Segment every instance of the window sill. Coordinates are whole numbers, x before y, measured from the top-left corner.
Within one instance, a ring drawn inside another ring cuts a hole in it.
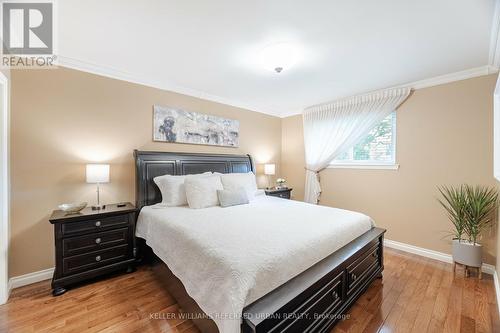
[[[399,164],[372,164],[374,165],[366,164],[331,164],[326,168],[341,169],[370,169],[391,170],[398,170],[399,168]]]

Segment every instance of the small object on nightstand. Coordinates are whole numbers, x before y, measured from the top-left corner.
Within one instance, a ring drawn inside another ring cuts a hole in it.
[[[118,202],[117,207],[124,207],[128,204],[126,203],[119,203]]]
[[[286,180],[283,178],[278,178],[276,181],[276,185],[275,189],[285,189],[287,188],[286,184]]]
[[[80,203],[64,203],[59,205],[58,208],[66,213],[66,215],[76,214],[87,206],[87,202],[82,202]]]
[[[292,188],[282,188],[280,189],[266,189],[265,191],[266,195],[271,196],[287,199],[291,199],[291,194]]]
[[[56,265],[52,281],[53,295],[58,296],[66,292],[68,286],[109,273],[120,270],[134,271],[134,264],[136,260],[135,233],[135,226],[137,209],[130,203],[126,203],[118,208],[118,204],[108,204],[105,210],[94,210],[89,207],[84,209],[77,215],[68,216],[64,211],[54,210],[49,220],[54,227]]]

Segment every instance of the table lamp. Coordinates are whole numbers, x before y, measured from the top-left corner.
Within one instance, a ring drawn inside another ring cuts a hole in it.
[[[100,210],[105,208],[105,205],[100,205],[99,189],[99,185],[103,183],[109,183],[109,164],[86,164],[86,182],[89,183],[97,184],[97,205],[92,206],[92,210]]]
[[[268,180],[268,190],[270,187],[270,176],[275,175],[275,164],[265,164],[264,167],[264,174],[267,176]]]

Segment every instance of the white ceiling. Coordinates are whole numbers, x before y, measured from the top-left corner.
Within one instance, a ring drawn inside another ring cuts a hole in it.
[[[58,2],[59,58],[80,68],[110,74],[117,73],[130,80],[276,115],[296,113],[308,106],[350,95],[488,65],[494,6],[494,0],[367,0],[363,1],[343,0],[238,0],[144,0],[63,0]],[[278,42],[293,43],[302,50],[302,60],[293,67],[279,74],[267,70],[258,63],[259,52],[266,46]]]

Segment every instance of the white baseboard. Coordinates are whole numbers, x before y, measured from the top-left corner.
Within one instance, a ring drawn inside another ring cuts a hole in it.
[[[499,280],[498,273],[495,271],[493,275],[495,290],[496,294],[497,306],[500,314],[500,285]]]
[[[39,271],[30,273],[24,275],[13,277],[9,279],[9,294],[12,289],[17,288],[38,282],[52,278],[54,270],[54,268],[50,268],[43,270]]]
[[[448,263],[453,263],[452,256],[449,254],[445,253],[427,249],[387,239],[384,240],[384,245],[388,247],[429,258]],[[482,268],[482,272],[493,275],[496,273],[495,266],[488,264],[483,263]]]

